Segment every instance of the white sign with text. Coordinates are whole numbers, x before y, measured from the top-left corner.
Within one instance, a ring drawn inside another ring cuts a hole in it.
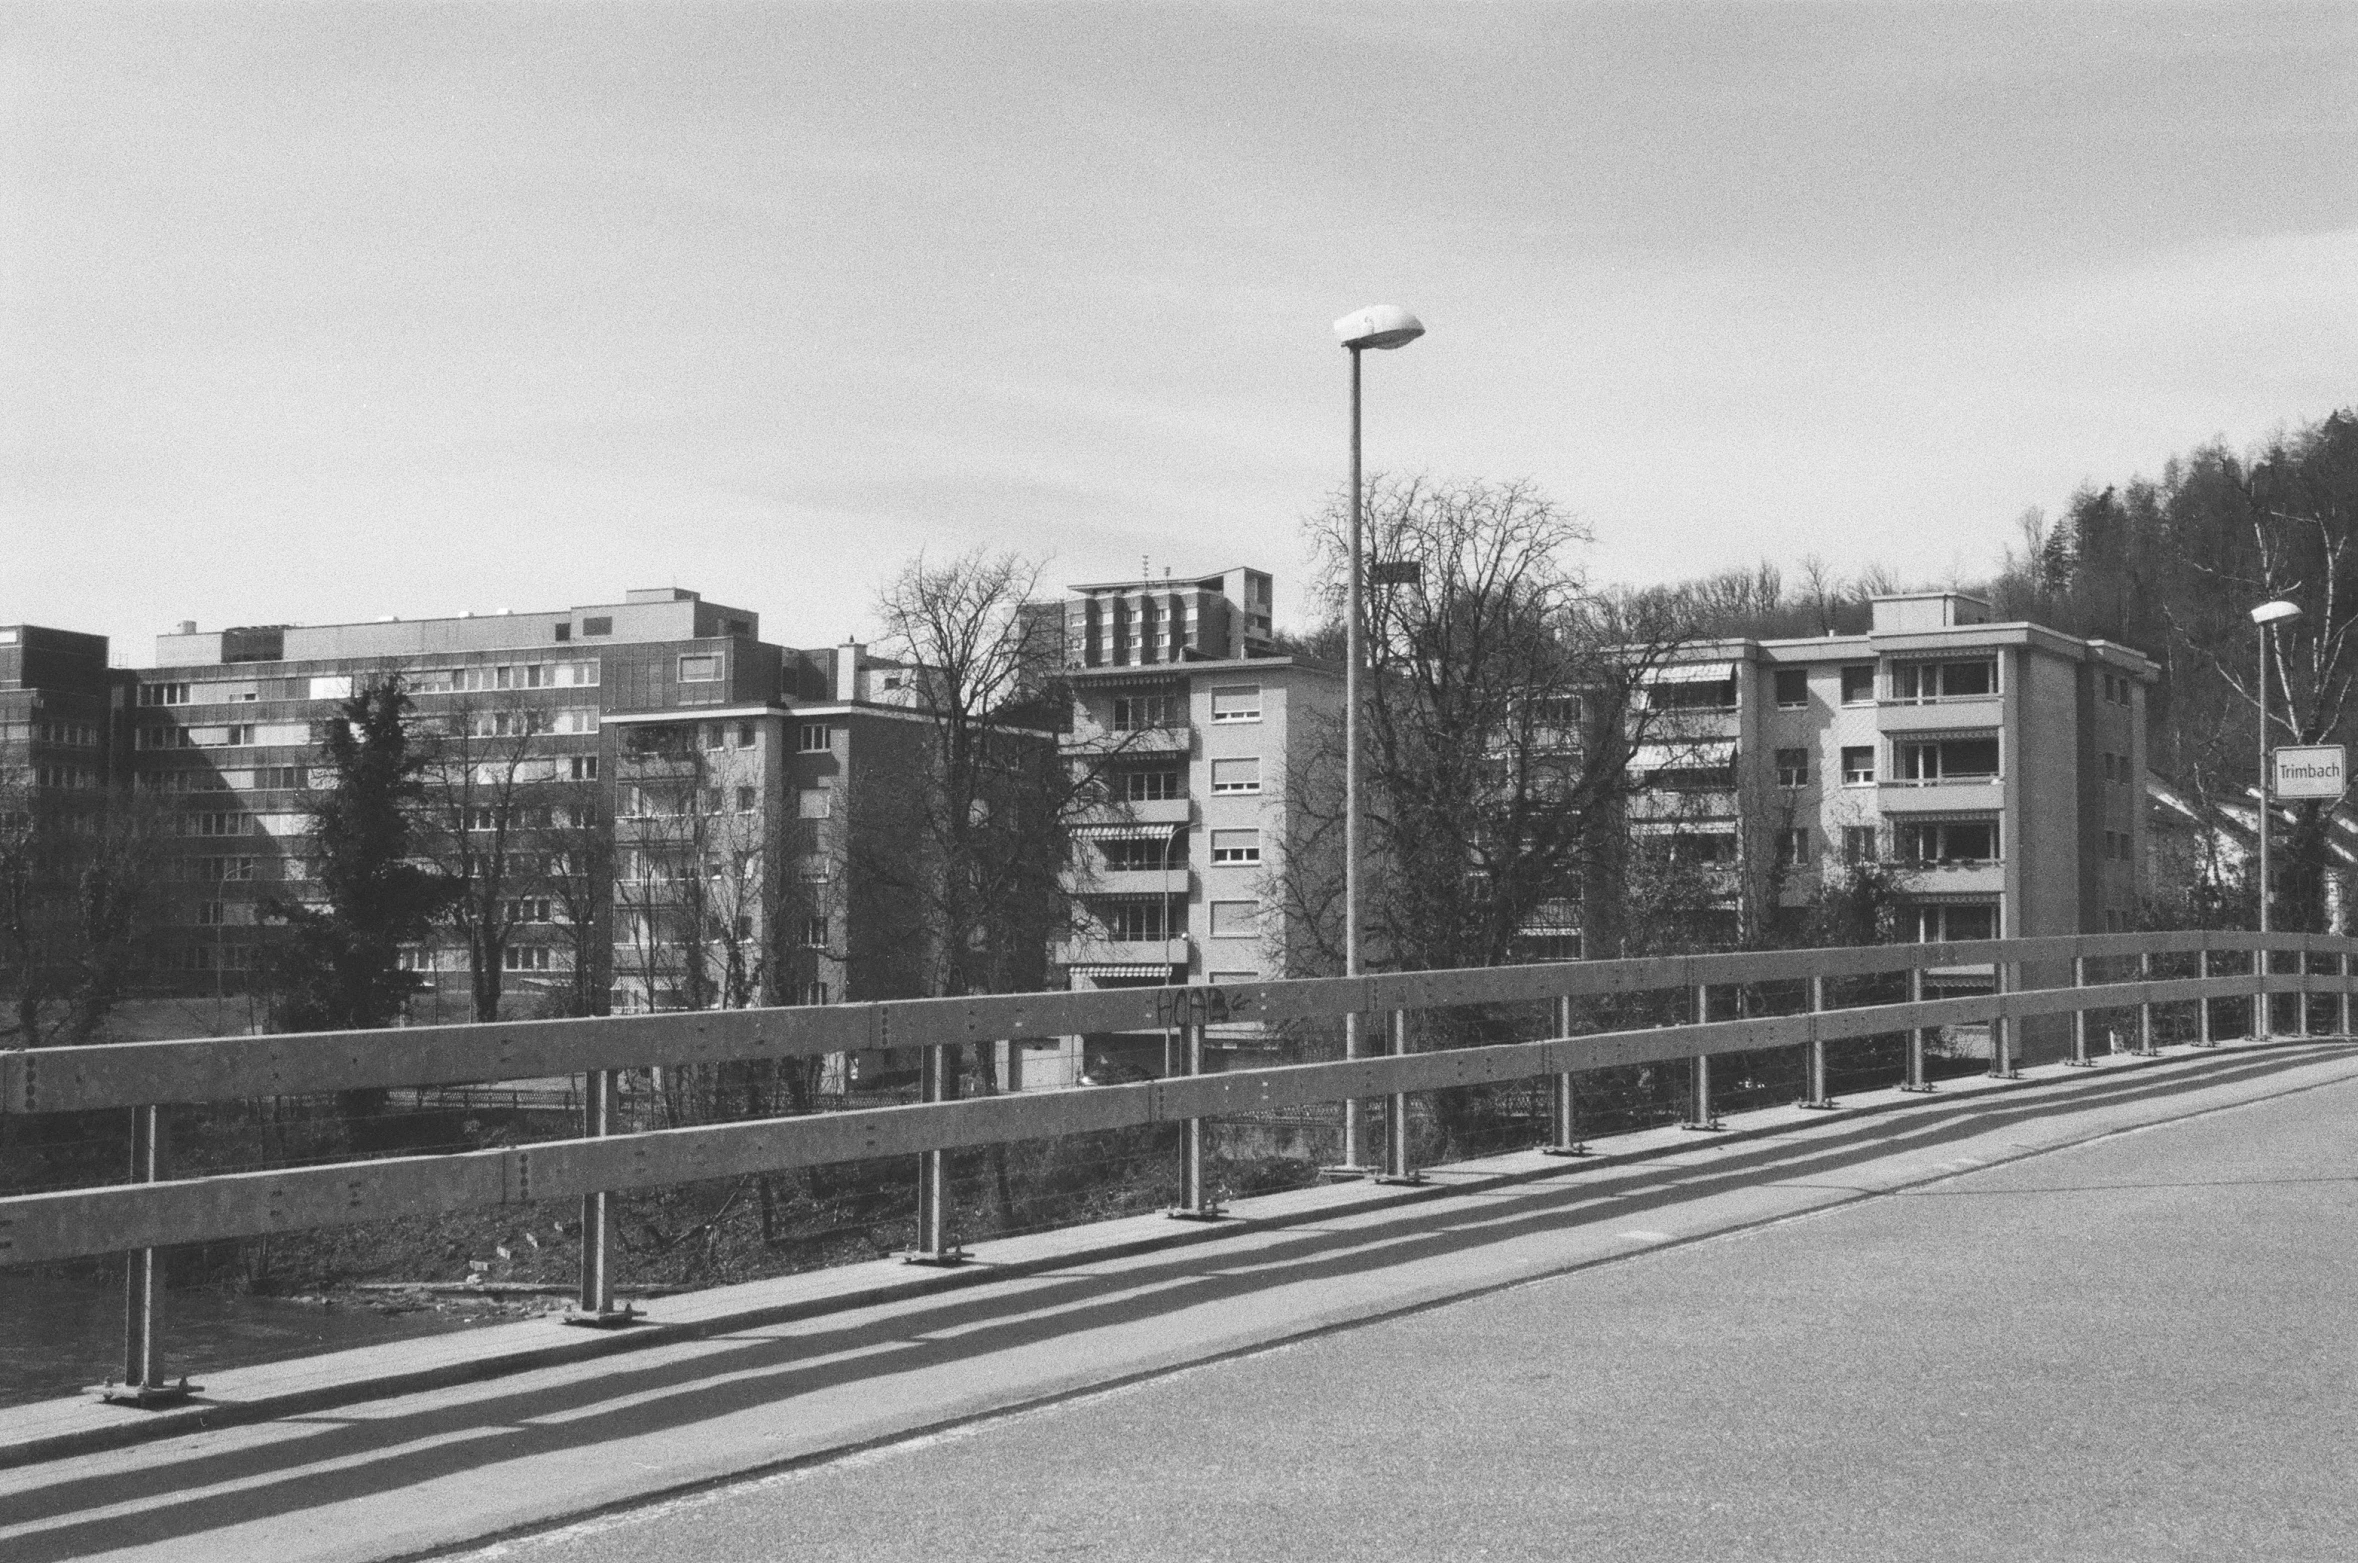
[[[2274,796],[2286,799],[2339,799],[2346,794],[2348,777],[2345,747],[2340,745],[2280,747],[2272,751]]]

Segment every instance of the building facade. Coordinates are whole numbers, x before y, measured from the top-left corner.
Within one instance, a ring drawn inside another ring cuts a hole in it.
[[[1342,671],[1309,659],[1279,654],[1270,637],[1271,576],[1241,567],[1180,584],[1150,580],[1081,585],[1066,605],[1065,677],[1072,693],[1070,727],[1062,742],[1069,764],[1094,774],[1104,803],[1077,827],[1071,886],[1076,902],[1076,929],[1051,955],[1074,988],[1256,981],[1301,973],[1306,946],[1273,890],[1301,823],[1300,778],[1341,717]],[[1168,1039],[1160,1032],[1093,1035],[1025,1048],[1013,1073],[1031,1088],[1164,1073]],[[1218,1051],[1255,1047],[1257,1031],[1216,1027],[1210,1043]]]
[[[1717,642],[1687,647],[1652,680],[1645,697],[1661,728],[1630,762],[1643,783],[1631,824],[1640,848],[1652,837],[1667,855],[1719,871],[1732,917],[1743,896],[1769,896],[1782,908],[1806,903],[1830,867],[1871,860],[1893,869],[1909,936],[1929,942],[2101,932],[2128,926],[2145,888],[2146,688],[2159,676],[2156,664],[2130,649],[2025,622],[1991,623],[1987,604],[1955,592],[1878,597],[1869,634],[1815,639]]]

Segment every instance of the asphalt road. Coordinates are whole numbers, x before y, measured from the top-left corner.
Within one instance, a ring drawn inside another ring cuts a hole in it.
[[[929,1437],[508,1542],[472,1555],[541,1563],[811,1559],[1996,1559],[2358,1559],[2358,1083],[2347,1078],[1974,1170],[1737,1232],[1510,1286]]]

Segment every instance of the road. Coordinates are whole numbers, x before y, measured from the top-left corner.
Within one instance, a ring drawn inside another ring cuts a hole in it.
[[[517,1533],[484,1555],[528,1560],[854,1558],[2350,1558],[2358,1555],[2358,1374],[2351,1241],[2358,1236],[2358,1048],[2323,1045],[2177,1061],[1730,1143],[1386,1210],[1348,1210],[1179,1250],[1082,1260],[1049,1273],[474,1383],[0,1472],[0,1555],[15,1563],[94,1557],[340,1563],[457,1552],[485,1537]]]

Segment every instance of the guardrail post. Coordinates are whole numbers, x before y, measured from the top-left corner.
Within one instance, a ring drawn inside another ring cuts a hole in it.
[[[1164,1213],[1174,1219],[1204,1221],[1217,1220],[1223,1212],[1208,1192],[1206,1176],[1206,1122],[1199,1115],[1182,1120],[1179,1203]],[[1204,1073],[1206,1026],[1201,1019],[1191,1015],[1181,1029],[1180,1073],[1191,1079]]]
[[[2072,1057],[2065,1062],[2070,1066],[2086,1068],[2094,1065],[2087,1052],[2087,1018],[2084,1006],[2075,1006],[2072,1015]],[[2074,956],[2072,962],[2072,986],[2077,989],[2086,987],[2086,959],[2082,956]]]
[[[1827,1043],[1814,1035],[1805,1045],[1806,1098],[1797,1105],[1804,1108],[1821,1110],[1832,1109],[1837,1105],[1827,1094]],[[1826,1006],[1826,978],[1820,974],[1809,977],[1809,1008],[1812,1015],[1824,1013]]]
[[[2201,1048],[2213,1048],[2217,1045],[2212,1034],[2211,997],[2206,993],[2198,1000],[2198,1036],[2194,1045]],[[2207,981],[2211,975],[2210,964],[2210,952],[2205,948],[2197,952],[2197,978]]]
[[[2267,981],[2272,969],[2271,951],[2264,946],[2254,950],[2251,961],[2255,988],[2253,1002],[2252,1037],[2255,1042],[2265,1042],[2271,1039],[2271,1020]]]
[[[1551,1075],[1550,1142],[1541,1148],[1542,1154],[1557,1156],[1581,1156],[1588,1152],[1577,1136],[1577,1101],[1574,1074],[1568,1070]],[[1568,995],[1553,1000],[1554,1033],[1559,1037],[1568,1037],[1572,1031],[1574,1000]]]
[[[163,1251],[153,1248],[126,1252],[123,1370],[120,1383],[111,1380],[97,1390],[101,1400],[148,1409],[183,1401],[199,1389],[184,1377],[176,1384],[166,1384],[157,1346],[163,1297]],[[166,1122],[162,1106],[146,1105],[130,1109],[129,1182],[152,1183],[162,1180],[167,1157]]]
[[[2295,999],[2296,1007],[2296,1018],[2295,1035],[2305,1038],[2310,1035],[2309,999],[2310,995],[2309,976],[2309,952],[2305,946],[2296,952],[2296,974],[2298,982]]]
[[[1713,1114],[1711,1102],[1710,1058],[1706,1052],[1692,1055],[1690,1063],[1690,1093],[1689,1116],[1679,1127],[1698,1132],[1719,1132],[1724,1126]],[[1701,1025],[1709,1022],[1709,988],[1707,984],[1698,984],[1694,991],[1695,1024]]]
[[[1408,1095],[1403,1091],[1386,1097],[1384,1166],[1378,1182],[1412,1184],[1421,1182],[1421,1176],[1410,1167],[1408,1141]],[[1404,1058],[1408,1051],[1408,1010],[1394,1008],[1387,1015],[1387,1057]]]
[[[2153,1024],[2153,1006],[2149,996],[2141,999],[2138,1012],[2138,1052],[2140,1056],[2154,1057],[2159,1055]],[[2152,960],[2150,952],[2140,952],[2138,959],[2139,980],[2142,985],[2152,981]]]
[[[1933,1089],[1926,1079],[1925,1028],[1919,1026],[1909,1029],[1907,1057],[1903,1081],[1899,1089],[1911,1093],[1930,1093]],[[1920,1005],[1924,1000],[1925,987],[1923,967],[1913,964],[1909,969],[1909,1002]]]
[[[577,1300],[564,1319],[565,1324],[595,1328],[614,1328],[635,1322],[642,1316],[628,1304],[617,1309],[614,1299],[613,1255],[615,1214],[613,1194],[603,1190],[583,1194],[581,1204],[581,1254]],[[617,1074],[611,1069],[585,1071],[582,1104],[584,1138],[603,1138],[612,1134]]]
[[[2342,980],[2334,984],[2334,1036],[2343,1037],[2351,1034],[2351,952],[2345,948],[2334,959],[2334,975]]]
[[[1992,1078],[2007,1079],[2020,1078],[2012,1054],[2012,1026],[2003,1014],[1993,1013],[1990,1022],[1992,1065],[1988,1075]],[[1993,962],[1993,995],[2001,998],[2011,990],[2009,967],[2005,962]]]
[[[1321,1176],[1334,1179],[1358,1178],[1366,1175],[1370,1170],[1361,1158],[1365,1137],[1365,1103],[1361,1098],[1351,1097],[1344,1100],[1340,1158],[1336,1163],[1319,1169]],[[1344,1015],[1345,1031],[1345,1060],[1356,1060],[1364,1056],[1364,1017],[1355,1010]]]
[[[950,1230],[950,1199],[948,1151],[937,1149],[920,1153],[920,1169],[916,1245],[899,1256],[907,1263],[948,1267],[963,1262],[967,1255],[958,1247]],[[950,1046],[929,1044],[922,1053],[921,1098],[926,1103],[941,1103],[953,1099],[955,1082]]]

